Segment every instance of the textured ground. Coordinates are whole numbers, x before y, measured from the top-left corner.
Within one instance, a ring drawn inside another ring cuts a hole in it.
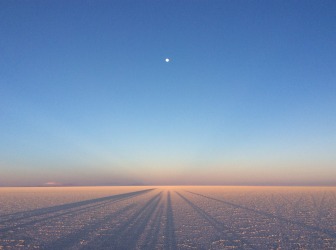
[[[40,188],[0,188],[0,249],[171,249],[336,249],[336,188],[327,188],[259,187],[187,187],[104,187]]]

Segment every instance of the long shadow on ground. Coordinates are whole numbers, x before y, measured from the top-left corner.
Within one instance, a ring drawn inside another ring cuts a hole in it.
[[[177,245],[175,233],[174,217],[173,215],[172,204],[171,199],[170,192],[168,192],[167,199],[166,221],[165,235],[164,248],[166,250],[168,250],[177,249]]]
[[[142,246],[141,245],[141,249],[155,249],[157,245],[159,237],[159,235],[161,227],[161,223],[163,214],[164,206],[162,203],[154,216],[154,218],[150,228],[148,232],[145,240]]]
[[[178,192],[176,192],[180,197],[198,213],[201,217],[207,221],[216,229],[219,234],[220,238],[220,240],[226,240],[229,245],[233,248],[244,249],[256,249],[251,244],[244,239],[231,229],[223,224],[223,223],[217,220],[209,214],[199,207],[192,202],[184,196]]]
[[[98,237],[84,247],[82,249],[123,249],[127,250],[136,248],[139,239],[144,232],[145,229],[151,218],[155,212],[161,199],[161,192],[152,198],[144,205],[140,208],[121,225],[110,230],[105,231],[104,235]]]
[[[88,226],[86,226],[83,228],[65,236],[43,247],[42,248],[42,249],[51,250],[66,249],[70,249],[72,247],[80,246],[82,240],[83,241],[87,241],[92,233],[97,233],[101,229],[106,227],[106,225],[110,223],[110,221],[122,215],[136,206],[135,204],[130,204],[110,214],[109,214],[101,219],[92,223]]]
[[[222,203],[226,205],[232,206],[236,208],[242,209],[246,211],[261,215],[262,216],[272,219],[276,219],[283,222],[299,226],[309,231],[314,231],[316,232],[325,234],[332,238],[336,239],[336,232],[331,230],[320,228],[322,227],[308,225],[304,223],[298,221],[294,221],[263,211],[257,210],[241,205],[233,203],[228,201],[222,200],[208,196],[196,193],[189,191],[185,191],[195,195],[196,195],[212,200]]]
[[[6,218],[2,221],[0,221],[1,224],[5,224],[10,225],[0,229],[0,233],[3,233],[27,226],[31,226],[35,224],[43,221],[47,221],[58,217],[74,213],[89,211],[87,210],[91,209],[95,209],[108,203],[116,202],[143,194],[151,191],[154,189],[148,189],[139,191],[121,194],[88,200],[73,203],[69,203],[61,205],[28,211],[13,214],[9,215],[9,218]],[[32,217],[33,219],[27,222],[27,219],[31,219]],[[42,217],[46,215],[50,217]]]

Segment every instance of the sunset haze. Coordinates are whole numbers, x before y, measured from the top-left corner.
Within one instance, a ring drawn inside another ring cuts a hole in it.
[[[155,185],[294,185],[332,186],[336,184],[336,1],[321,1],[0,1],[0,186]]]

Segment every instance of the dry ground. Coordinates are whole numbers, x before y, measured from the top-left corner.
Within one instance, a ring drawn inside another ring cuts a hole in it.
[[[304,187],[194,187],[183,186],[179,187],[65,187],[43,188],[0,188],[0,249],[171,249],[336,249],[336,188]]]

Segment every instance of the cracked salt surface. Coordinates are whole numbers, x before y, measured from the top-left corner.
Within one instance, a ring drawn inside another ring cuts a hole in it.
[[[36,188],[0,188],[0,249],[336,249],[336,188],[304,187],[184,187],[102,187]]]

